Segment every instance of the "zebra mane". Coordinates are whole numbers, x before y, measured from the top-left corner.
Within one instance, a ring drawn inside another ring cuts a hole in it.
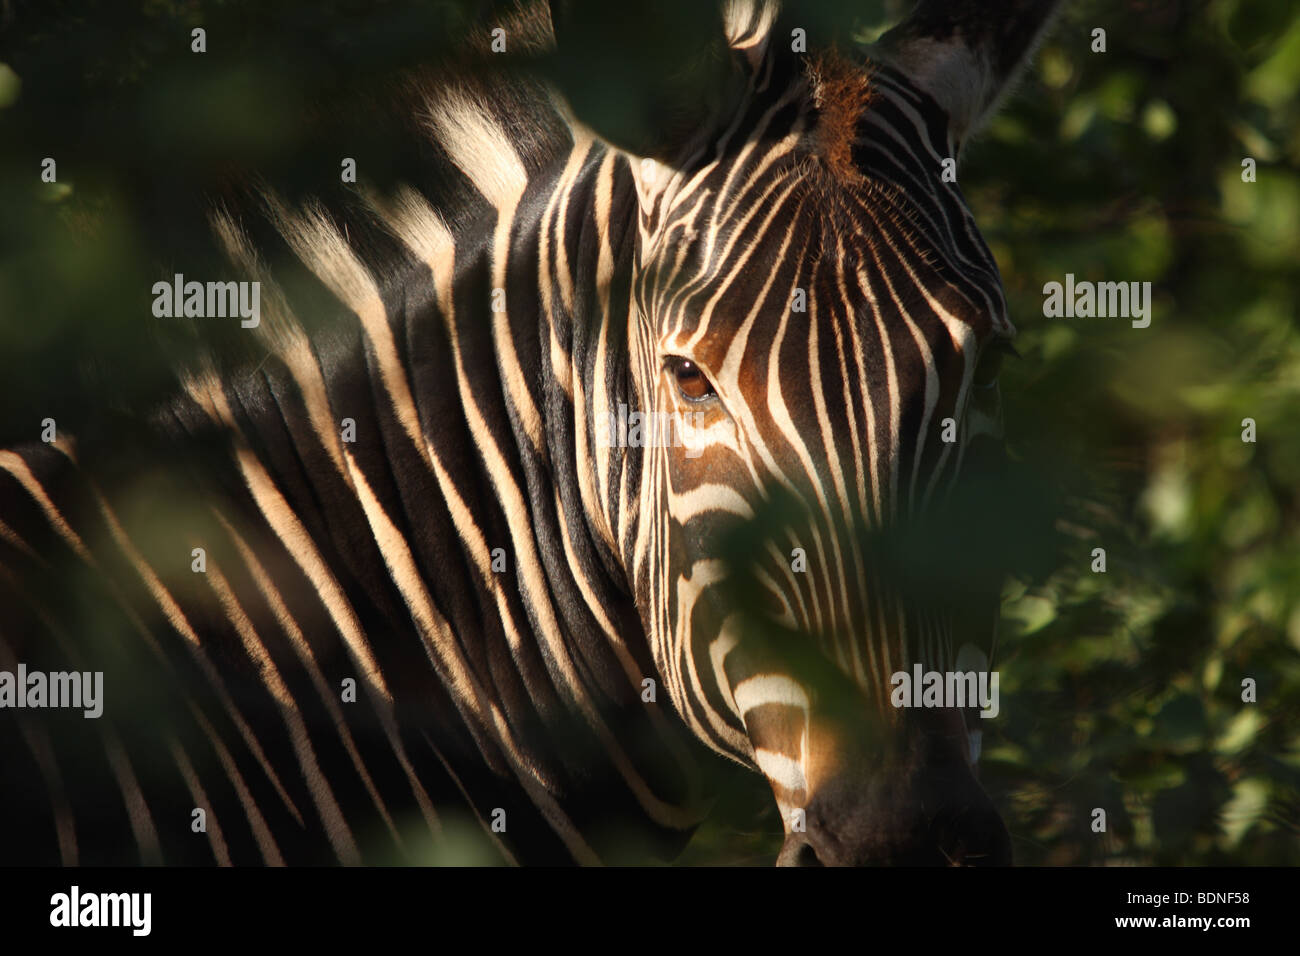
[[[567,151],[571,141],[585,132],[550,89],[521,66],[555,48],[548,0],[522,0],[504,14],[475,26],[461,41],[459,55],[393,76],[359,101],[402,151],[393,173],[376,180],[362,162],[354,184],[333,180],[301,186],[257,171],[234,169],[210,189],[208,225],[218,259],[260,283],[269,301],[260,327],[237,342],[206,342],[198,363],[201,372],[230,371],[262,362],[264,351],[245,347],[250,337],[275,356],[304,346],[304,331],[317,340],[330,337],[330,328],[303,324],[280,277],[304,266],[327,286],[334,299],[353,311],[373,292],[381,296],[409,281],[409,255],[396,252],[404,245],[427,262],[451,249],[458,236],[474,228],[487,209],[521,193],[530,176]],[[333,141],[332,110],[320,104],[305,120],[323,128],[322,138],[341,153],[348,147]],[[496,30],[504,30],[510,54],[504,57],[491,52]]]
[[[833,49],[819,55],[808,64],[812,101],[818,114],[814,137],[816,151],[829,171],[838,179],[851,182],[859,181],[862,177],[853,161],[852,148],[859,131],[859,125],[873,97],[869,71],[862,64],[851,61]]]

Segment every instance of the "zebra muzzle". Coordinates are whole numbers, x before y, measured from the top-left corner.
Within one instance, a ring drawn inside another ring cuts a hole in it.
[[[858,720],[810,718],[805,749],[806,789],[798,795],[782,794],[774,785],[786,822],[786,839],[776,865],[902,865],[907,866],[1010,865],[1010,836],[997,810],[976,779],[969,758],[970,741],[962,712],[955,709],[905,712],[898,727],[883,728]],[[794,799],[801,800],[802,806],[783,805]]]

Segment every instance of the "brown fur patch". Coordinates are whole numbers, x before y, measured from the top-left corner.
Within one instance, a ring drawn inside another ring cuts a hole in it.
[[[815,56],[808,65],[808,76],[818,117],[814,135],[818,154],[831,174],[842,181],[856,181],[861,178],[852,161],[852,149],[858,123],[868,107],[872,96],[869,73],[865,66],[855,63],[833,50]]]

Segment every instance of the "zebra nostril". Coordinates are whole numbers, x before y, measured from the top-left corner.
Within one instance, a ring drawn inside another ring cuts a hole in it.
[[[813,847],[809,844],[804,844],[798,851],[796,866],[806,867],[823,866]]]
[[[791,834],[786,840],[776,862],[777,867],[820,867],[824,865],[811,844],[805,840]]]

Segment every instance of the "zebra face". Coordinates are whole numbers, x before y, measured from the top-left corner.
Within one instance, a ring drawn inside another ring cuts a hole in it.
[[[868,544],[871,534],[923,506],[958,473],[969,405],[1000,326],[987,304],[999,295],[991,262],[976,280],[949,248],[924,236],[889,194],[864,181],[842,182],[804,157],[793,156],[755,176],[736,171],[742,157],[694,180],[699,203],[682,202],[665,221],[665,240],[642,274],[639,305],[655,336],[651,407],[690,423],[687,441],[659,445],[646,470],[655,482],[643,513],[664,516],[651,533],[667,556],[653,602],[668,647],[677,649],[678,692],[691,700],[699,734],[722,751],[754,762],[769,777],[787,823],[828,842],[802,844],[829,861],[848,840],[850,860],[1002,859],[1006,854],[999,822],[966,765],[966,729],[960,711],[906,715],[888,705],[891,675],[914,664],[947,670],[950,620],[906,603]],[[914,808],[955,805],[942,819],[916,818]],[[958,441],[943,442],[943,419],[949,419]],[[742,558],[728,542],[749,541]]]
[[[902,35],[869,64],[827,57],[796,66],[745,47],[754,71],[744,126],[734,125],[691,161],[669,168],[643,163],[638,187],[643,199],[633,352],[639,401],[655,415],[685,422],[683,441],[651,443],[642,464],[637,598],[655,655],[675,703],[697,736],[719,752],[761,770],[773,789],[787,831],[784,863],[1006,863],[1010,858],[1008,833],[974,776],[965,716],[955,705],[909,710],[891,705],[893,675],[913,668],[946,671],[954,667],[953,613],[937,595],[906,591],[879,542],[899,533],[952,487],[970,443],[996,419],[996,362],[1011,334],[998,272],[957,189],[941,175],[972,124],[914,61],[916,46]]]

